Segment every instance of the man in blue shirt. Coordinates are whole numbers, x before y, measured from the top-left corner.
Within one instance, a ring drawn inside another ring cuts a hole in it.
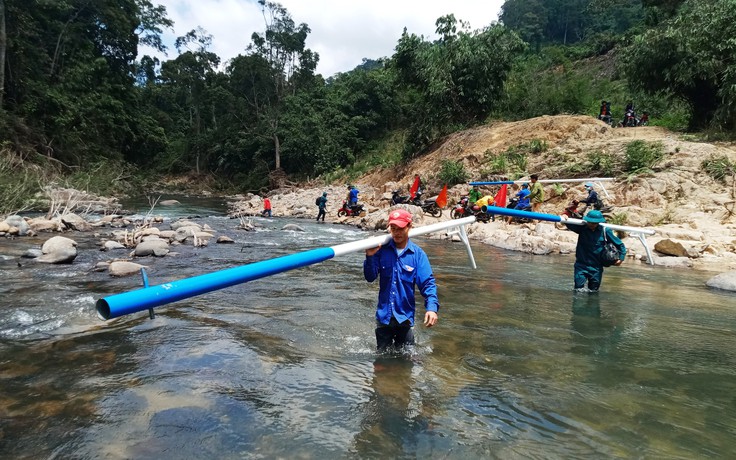
[[[611,241],[619,248],[619,259],[612,265],[619,266],[624,261],[627,250],[622,241],[614,235],[612,230],[598,225],[606,222],[600,210],[592,210],[583,219],[587,224],[583,226],[569,224],[565,222],[568,218],[565,214],[559,216],[568,229],[578,234],[578,239],[576,249],[576,260],[574,266],[574,288],[578,290],[584,288],[587,281],[588,289],[592,292],[597,292],[601,283],[604,268],[601,255],[607,239]]]
[[[376,317],[377,323],[375,332],[378,352],[385,351],[389,346],[400,347],[414,344],[413,328],[415,319],[415,285],[419,288],[421,294],[425,299],[425,307],[424,326],[431,327],[437,323],[439,306],[435,281],[427,255],[421,248],[409,240],[409,234],[412,224],[412,213],[402,209],[395,209],[389,213],[389,229],[393,239],[386,245],[366,250],[366,258],[363,265],[365,279],[370,283],[380,276]]]
[[[588,192],[588,196],[584,199],[579,202],[584,203],[589,207],[593,207],[596,209],[600,210],[601,206],[599,202],[599,197],[597,193],[594,189],[594,184],[591,182],[587,182],[584,186],[586,191]]]
[[[349,188],[348,199],[348,205],[353,206],[357,205],[358,201],[358,197],[359,191],[356,186],[352,185],[351,185],[347,188]]]

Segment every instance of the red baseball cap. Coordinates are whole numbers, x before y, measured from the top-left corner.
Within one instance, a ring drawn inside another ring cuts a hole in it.
[[[412,214],[404,209],[395,209],[389,213],[389,225],[395,225],[401,228],[405,227],[412,222]]]

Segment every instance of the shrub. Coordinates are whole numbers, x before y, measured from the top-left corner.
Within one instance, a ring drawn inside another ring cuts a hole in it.
[[[468,180],[468,175],[464,168],[464,164],[460,161],[444,160],[442,163],[438,178],[441,182],[446,184],[450,187],[459,184],[466,183]]]
[[[734,175],[736,172],[736,164],[732,163],[724,154],[719,156],[712,156],[702,161],[701,168],[710,176],[714,179],[723,182],[725,182],[726,177]]]
[[[636,140],[628,144],[626,148],[625,159],[625,171],[631,173],[638,173],[650,171],[664,158],[664,148],[661,142],[652,143],[648,143],[640,140]]]
[[[590,173],[599,173],[605,176],[610,176],[615,174],[615,168],[616,162],[615,158],[612,154],[600,151],[600,149],[587,153],[587,159],[590,164]]]

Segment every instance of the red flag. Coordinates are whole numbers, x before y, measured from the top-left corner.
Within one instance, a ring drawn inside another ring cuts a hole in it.
[[[438,196],[436,200],[437,205],[441,208],[445,208],[447,204],[447,185],[446,183]]]
[[[507,197],[507,184],[503,184],[494,199],[494,205],[500,207],[506,207]]]
[[[417,175],[410,190],[410,199],[414,199],[419,188],[420,183],[420,179],[418,175]]]

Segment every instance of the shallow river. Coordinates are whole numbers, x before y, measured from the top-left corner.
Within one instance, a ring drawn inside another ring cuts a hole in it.
[[[438,283],[441,308],[439,325],[431,330],[416,327],[418,347],[412,356],[376,356],[373,323],[378,285],[364,282],[359,253],[156,308],[155,320],[142,312],[106,322],[98,319],[93,305],[98,298],[140,287],[139,277],[116,279],[90,269],[113,255],[99,251],[94,237],[75,233],[81,253],[71,266],[36,265],[17,256],[50,237],[0,240],[0,458],[19,458],[732,458],[736,443],[736,296],[704,287],[710,273],[635,265],[607,269],[598,295],[572,292],[572,256],[534,256],[473,244],[478,270],[470,269],[463,246],[436,240],[417,240],[430,256]],[[254,219],[264,226],[256,232],[237,231],[237,221],[226,218],[220,202],[188,202],[186,206],[165,209],[170,215],[203,216],[198,220],[235,239],[237,244],[174,248],[178,255],[148,260],[150,283],[154,284],[374,235],[348,227],[301,220]],[[306,232],[280,231],[285,223],[298,223]]]

